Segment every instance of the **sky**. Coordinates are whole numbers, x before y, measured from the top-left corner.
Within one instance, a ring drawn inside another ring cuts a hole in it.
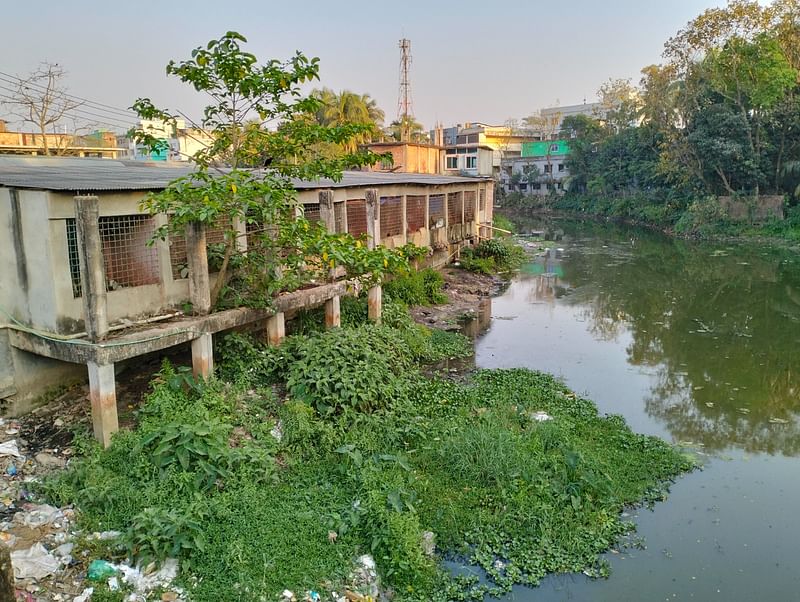
[[[438,121],[446,126],[466,122],[503,123],[512,118],[521,119],[544,107],[594,101],[599,86],[610,78],[631,78],[636,82],[642,67],[659,62],[664,42],[691,19],[709,7],[724,5],[723,0],[617,0],[606,2],[585,0],[537,1],[412,0],[392,2],[352,0],[328,1],[168,1],[111,2],[96,0],[0,1],[5,28],[0,43],[0,72],[24,77],[42,61],[57,62],[68,72],[64,81],[69,93],[113,107],[128,108],[137,97],[148,97],[164,108],[178,108],[196,118],[207,100],[190,87],[164,75],[168,60],[188,58],[192,49],[233,29],[249,38],[247,49],[262,59],[287,58],[297,50],[321,60],[320,86],[371,94],[386,113],[387,123],[397,115],[399,81],[400,37],[412,40],[411,82],[414,114],[428,129]],[[118,114],[100,113],[109,127],[127,119]],[[8,109],[0,105],[0,119]]]

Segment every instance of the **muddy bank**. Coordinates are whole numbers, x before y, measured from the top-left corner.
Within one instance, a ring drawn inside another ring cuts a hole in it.
[[[498,275],[487,275],[470,272],[456,267],[448,266],[440,271],[444,279],[443,292],[448,296],[448,303],[432,306],[416,306],[411,308],[410,312],[415,321],[426,326],[446,330],[459,330],[464,322],[477,316],[482,302],[502,292],[508,284],[509,280]]]

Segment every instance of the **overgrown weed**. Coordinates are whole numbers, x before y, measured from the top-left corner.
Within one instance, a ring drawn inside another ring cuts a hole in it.
[[[292,336],[277,350],[231,334],[222,346],[221,380],[192,384],[166,363],[141,409],[138,429],[118,433],[107,451],[93,446],[64,473],[45,482],[41,489],[54,504],[76,503],[84,529],[122,531],[128,555],[145,562],[178,555],[183,565],[181,579],[195,600],[278,598],[283,589],[329,591],[342,587],[358,554],[373,554],[385,584],[393,589],[398,600],[482,599],[485,594],[507,592],[514,583],[534,585],[547,573],[585,570],[600,576],[608,573],[598,556],[633,527],[619,518],[624,505],[661,499],[670,481],[693,464],[661,440],[632,433],[621,418],[599,416],[592,402],[575,396],[553,377],[526,370],[477,371],[467,385],[421,376],[419,363],[459,349],[432,340],[440,336],[412,323],[403,304],[387,304],[384,326],[365,324]],[[438,562],[443,554],[482,567],[491,583],[449,576]],[[434,535],[437,556],[426,554],[427,531]],[[271,386],[284,383],[287,397],[278,401]]]

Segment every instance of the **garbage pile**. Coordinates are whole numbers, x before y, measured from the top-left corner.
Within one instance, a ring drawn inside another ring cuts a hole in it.
[[[185,600],[185,593],[170,585],[179,571],[177,561],[166,561],[163,566],[133,567],[92,558],[85,542],[102,541],[109,543],[120,536],[119,532],[81,533],[76,526],[76,510],[70,507],[59,508],[40,502],[33,491],[34,484],[49,473],[66,468],[74,454],[73,443],[75,426],[82,424],[88,426],[90,419],[86,389],[77,389],[18,419],[0,419],[0,544],[10,550],[17,601],[29,602],[90,602],[95,589],[100,587],[127,592],[125,599],[131,601],[162,600],[166,602]]]

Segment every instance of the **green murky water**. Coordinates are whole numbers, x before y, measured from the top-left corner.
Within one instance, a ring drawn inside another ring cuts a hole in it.
[[[646,539],[646,549],[629,549],[607,555],[614,572],[609,580],[591,580],[579,575],[551,578],[536,589],[518,588],[508,600],[800,600],[800,279],[800,254],[767,246],[680,242],[643,230],[593,223],[555,222],[564,235],[553,258],[538,258],[492,304],[492,324],[477,344],[477,364],[482,367],[525,366],[558,374],[574,389],[595,400],[603,412],[622,414],[634,429],[695,446],[706,460],[705,468],[677,481],[667,502],[634,512],[639,534]]]

